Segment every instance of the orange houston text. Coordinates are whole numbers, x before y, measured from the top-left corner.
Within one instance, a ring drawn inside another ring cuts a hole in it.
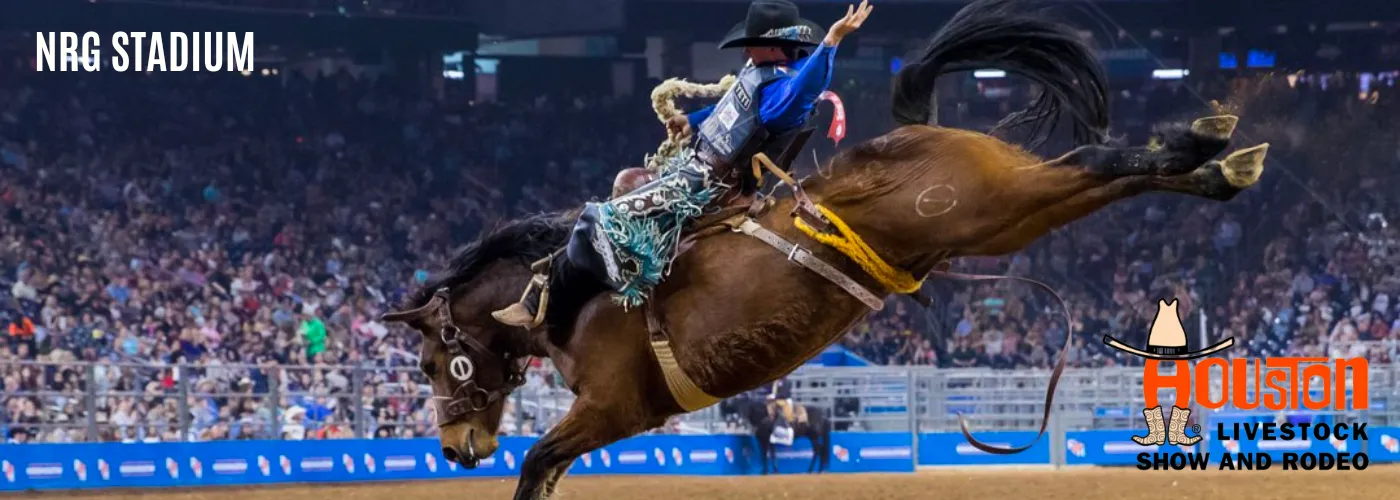
[[[1173,361],[1177,368],[1174,373],[1160,373],[1159,367],[1163,362],[1156,360],[1146,360],[1143,383],[1147,409],[1159,406],[1158,391],[1164,388],[1175,388],[1174,406],[1186,408],[1191,403],[1193,395],[1201,406],[1211,409],[1220,409],[1228,403],[1238,409],[1251,410],[1262,406],[1269,410],[1301,409],[1322,410],[1330,406],[1338,410],[1348,409],[1347,400],[1346,372],[1349,367],[1352,373],[1351,410],[1365,410],[1370,406],[1367,387],[1368,363],[1364,358],[1339,359],[1296,357],[1264,358],[1262,367],[1258,358],[1251,363],[1242,358],[1231,359],[1207,358],[1199,362],[1193,371],[1185,361]],[[1209,390],[1213,372],[1221,384],[1220,400],[1212,400]],[[1310,395],[1313,389],[1322,391],[1319,400]],[[1312,387],[1315,378],[1321,378],[1320,387]],[[1248,388],[1255,387],[1251,401]],[[1192,371],[1197,374],[1193,382]],[[1251,377],[1254,384],[1247,383]]]

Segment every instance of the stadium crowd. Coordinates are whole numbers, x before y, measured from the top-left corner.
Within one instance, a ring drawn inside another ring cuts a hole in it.
[[[0,424],[10,441],[81,441],[89,430],[75,416],[93,410],[104,440],[146,440],[374,437],[410,437],[434,432],[421,378],[414,373],[417,337],[377,321],[456,247],[506,216],[566,207],[605,194],[614,173],[654,149],[663,134],[644,100],[547,96],[528,103],[445,105],[387,78],[356,78],[345,72],[318,78],[160,75],[62,76],[0,70],[0,283],[7,292],[0,302],[0,386],[6,393]],[[1349,90],[1314,90],[1303,84],[1273,97],[1277,106],[1311,110],[1293,125],[1341,111],[1363,115],[1373,134],[1390,133],[1390,146],[1313,154],[1301,139],[1281,166],[1292,169],[1227,205],[1159,195],[1116,205],[1009,258],[959,261],[964,268],[1046,278],[1065,294],[1072,308],[1077,365],[1130,363],[1097,345],[1103,333],[1141,341],[1159,295],[1180,297],[1189,322],[1203,310],[1211,338],[1235,337],[1254,353],[1366,353],[1374,363],[1392,359],[1400,327],[1400,201],[1394,197],[1400,151],[1394,151],[1394,102],[1362,102]],[[903,300],[852,329],[844,344],[874,363],[1003,368],[1046,367],[1066,337],[1062,319],[1045,298],[1015,284],[949,289],[930,311]],[[1184,89],[1163,88],[1122,104],[1151,116],[1181,113]],[[551,407],[537,399],[527,411],[508,410],[504,432],[532,434]],[[543,394],[558,383],[545,361],[531,375],[524,394]],[[861,97],[847,102],[854,113],[886,109]],[[91,401],[80,396],[90,383],[107,396]],[[106,361],[114,364],[78,368],[75,361]],[[12,394],[52,390],[43,397]],[[1328,175],[1345,164],[1345,177]]]

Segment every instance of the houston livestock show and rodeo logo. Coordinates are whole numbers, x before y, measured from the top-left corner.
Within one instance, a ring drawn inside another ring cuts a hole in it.
[[[1246,412],[1270,411],[1276,416],[1298,411],[1310,415],[1367,410],[1369,406],[1367,385],[1368,365],[1364,358],[1332,359],[1321,357],[1281,357],[1221,359],[1210,355],[1224,352],[1234,345],[1233,337],[1196,351],[1188,350],[1187,338],[1177,312],[1178,301],[1158,300],[1158,310],[1148,337],[1146,350],[1138,349],[1106,334],[1104,343],[1119,350],[1145,359],[1143,382],[1147,435],[1131,437],[1136,444],[1153,449],[1137,455],[1137,467],[1142,470],[1198,470],[1214,468],[1221,470],[1264,470],[1275,466],[1274,456],[1264,451],[1239,453],[1239,440],[1258,441],[1260,450],[1274,448],[1266,442],[1332,443],[1331,451],[1284,452],[1278,465],[1284,470],[1363,470],[1370,464],[1365,452],[1347,453],[1347,441],[1367,441],[1365,422],[1291,421],[1240,421],[1216,423],[1215,438],[1224,443],[1225,452],[1214,462],[1208,451],[1197,451],[1197,444],[1203,439],[1201,426],[1190,421],[1192,402],[1211,411],[1228,407]],[[1171,389],[1174,397],[1169,408],[1163,405],[1158,395],[1160,389]],[[1176,447],[1176,452],[1158,452],[1158,447],[1168,444]],[[1219,392],[1211,392],[1212,382],[1218,382]],[[1351,383],[1348,387],[1347,369],[1351,371]],[[1175,370],[1161,370],[1170,363]],[[1192,367],[1189,360],[1201,359]]]

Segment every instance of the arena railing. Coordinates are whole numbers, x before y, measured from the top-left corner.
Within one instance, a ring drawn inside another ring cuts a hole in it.
[[[291,366],[226,364],[180,365],[15,361],[0,361],[1,402],[0,429],[17,441],[68,442],[119,442],[261,439],[407,438],[435,435],[434,416],[426,403],[432,394],[427,380],[415,368],[392,366]],[[973,431],[1032,430],[1038,427],[1049,370],[944,369],[919,367],[805,367],[789,376],[795,401],[828,413],[839,431],[949,432],[959,429],[958,414],[964,415]],[[1056,425],[1065,430],[1124,429],[1142,426],[1142,367],[1066,369],[1055,402]],[[546,366],[530,371],[527,384],[508,399],[501,429],[506,435],[542,435],[561,418],[575,399]],[[1400,365],[1371,365],[1368,377],[1370,410],[1323,412],[1340,419],[1360,419],[1386,426],[1400,425]],[[747,431],[741,422],[718,405],[674,419],[661,433],[733,433]],[[1214,376],[1210,396],[1219,397],[1221,386]],[[1224,408],[1217,413],[1225,416],[1239,410]]]

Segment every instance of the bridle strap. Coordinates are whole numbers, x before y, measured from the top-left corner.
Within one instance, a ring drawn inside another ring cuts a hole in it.
[[[529,355],[514,358],[509,351],[499,355],[505,358],[506,368],[504,384],[493,390],[482,389],[475,381],[475,373],[469,371],[469,376],[463,380],[452,378],[455,385],[450,396],[435,396],[431,399],[437,404],[438,428],[453,423],[473,412],[481,411],[506,396],[525,383],[525,373],[533,357]],[[470,362],[469,352],[475,352],[488,357],[496,355],[484,344],[461,330],[452,319],[451,310],[450,289],[444,287],[435,291],[430,303],[435,308],[440,327],[439,336],[445,348],[453,359],[464,357]]]

